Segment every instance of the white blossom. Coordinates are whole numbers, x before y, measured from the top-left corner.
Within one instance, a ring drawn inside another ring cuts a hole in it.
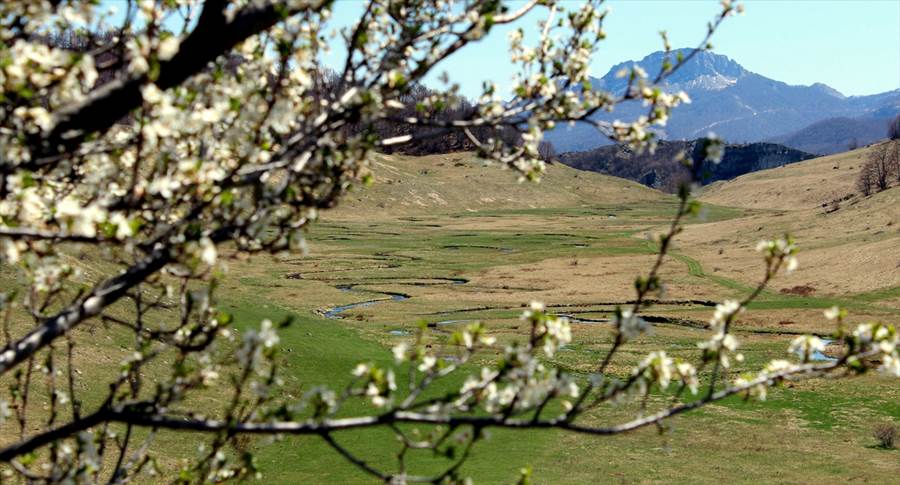
[[[633,314],[630,309],[625,309],[615,316],[615,325],[624,341],[629,341],[645,333],[649,333],[652,329],[652,325],[641,317]]]
[[[788,352],[796,355],[805,361],[808,361],[814,353],[825,351],[825,342],[816,336],[809,335],[805,335],[795,338],[789,346]]]
[[[175,35],[170,35],[161,40],[157,49],[157,55],[160,60],[169,60],[179,51],[180,41]]]
[[[421,372],[428,372],[432,370],[437,363],[437,358],[431,355],[426,355],[422,357],[421,362],[417,368]]]
[[[9,402],[4,399],[0,399],[0,423],[3,423],[7,419],[13,415],[10,409]]]
[[[215,245],[210,238],[204,237],[199,241],[200,249],[200,259],[206,264],[210,266],[215,265],[217,258],[217,251]]]
[[[408,344],[401,342],[392,348],[392,352],[396,363],[400,363],[406,360],[406,355],[408,348]]]

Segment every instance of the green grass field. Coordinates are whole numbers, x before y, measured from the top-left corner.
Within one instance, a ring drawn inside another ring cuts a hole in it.
[[[350,371],[359,361],[390,362],[390,346],[410,337],[422,320],[437,326],[431,337],[437,345],[448,338],[446,331],[473,320],[483,321],[501,342],[526,337],[517,317],[530,300],[543,300],[553,312],[574,316],[573,341],[550,362],[584,377],[605,355],[615,335],[603,321],[618,304],[633,297],[633,278],[648,269],[656,250],[646,236],[662,230],[675,210],[675,199],[631,183],[555,166],[542,185],[520,185],[507,173],[479,167],[460,153],[446,158],[407,159],[385,156],[389,177],[378,175],[375,188],[357,190],[344,207],[328,213],[308,231],[309,255],[228,260],[229,272],[217,293],[221,308],[234,314],[238,329],[256,328],[262,319],[294,316],[294,323],[280,334],[286,399],[295,399],[312,386],[326,384],[338,389],[350,379]],[[900,385],[897,380],[874,374],[847,380],[809,380],[773,390],[766,402],[746,401],[736,397],[668,421],[664,434],[652,428],[614,437],[594,437],[554,431],[490,430],[491,439],[478,444],[462,471],[480,483],[512,483],[522,468],[532,466],[535,483],[708,483],[733,482],[832,483],[854,481],[892,483],[900,476],[900,450],[879,450],[870,434],[875,423],[900,421]],[[760,270],[754,259],[735,259],[746,272],[729,272],[707,257],[713,250],[689,240],[678,244],[663,268],[668,303],[651,307],[646,314],[671,319],[625,347],[610,369],[623,374],[652,350],[664,349],[672,356],[696,359],[696,343],[707,335],[702,327],[713,311],[708,304],[685,302],[740,297],[751,291]],[[746,360],[730,371],[733,375],[785,356],[792,335],[805,332],[828,334],[833,329],[820,312],[836,303],[850,309],[854,319],[899,320],[900,281],[891,286],[801,295],[770,288],[734,327]],[[370,478],[344,460],[317,436],[254,440],[266,483],[372,483]],[[782,216],[776,210],[707,204],[701,217],[688,220],[688,235],[702,232],[705,241],[725,240],[717,228],[741,224],[763,227]],[[372,464],[391,469],[398,446],[386,429],[337,433],[338,441]],[[176,466],[181,458],[195,456],[199,441],[189,434],[162,431],[155,445],[165,466]],[[84,346],[84,352],[97,354],[114,369],[119,346],[129,336],[113,332]],[[613,424],[634,414],[632,408],[607,406],[585,417],[589,422]],[[435,472],[440,461],[429,455],[414,455],[409,465],[415,473]],[[470,178],[485,177],[490,197],[465,197]],[[103,273],[102,257],[82,260],[96,273]],[[345,415],[372,412],[371,408],[355,404],[341,412]],[[460,384],[464,376],[453,376],[438,387],[445,390]],[[222,405],[213,394],[202,397],[212,411]],[[751,238],[778,235],[776,229],[750,233]],[[103,389],[86,387],[86,395],[101,397]],[[729,239],[727,244],[750,247],[745,240]],[[338,311],[342,305],[379,301]],[[827,240],[815,239],[819,247],[832,247]],[[105,366],[86,371],[100,376]]]
[[[407,337],[422,319],[449,328],[473,320],[484,321],[500,339],[522,338],[516,317],[530,298],[542,299],[561,314],[575,310],[580,318],[607,317],[622,291],[606,292],[604,284],[627,287],[631,280],[622,274],[622,281],[599,281],[585,294],[568,301],[552,291],[561,278],[594,262],[650,257],[655,250],[639,236],[664,222],[674,206],[664,200],[630,208],[608,206],[495,211],[475,214],[431,213],[419,217],[377,221],[326,221],[310,231],[311,257],[261,263],[227,291],[240,321],[254,322],[276,308],[297,315],[298,324],[283,333],[290,373],[298,386],[343,380],[357,361],[387,362],[389,347]],[[900,386],[889,378],[873,375],[846,381],[813,380],[774,391],[766,402],[745,402],[737,397],[672,421],[670,431],[660,436],[654,429],[616,437],[589,437],[556,432],[493,431],[491,440],[480,444],[463,470],[483,483],[513,482],[520,467],[533,466],[537,483],[578,483],[604,481],[649,482],[794,481],[865,479],[889,482],[900,470],[899,452],[874,449],[870,429],[877,422],[900,419]],[[365,482],[369,480],[316,438],[291,438],[258,449],[266,475],[274,481]],[[885,317],[897,316],[897,309],[883,303],[896,289],[836,297],[806,297],[767,291],[750,312],[762,320],[781,311],[798,312],[802,331],[830,332],[820,310],[835,304]],[[624,350],[616,367],[624,372],[651,349],[664,348],[675,356],[692,357],[704,330],[660,323],[653,336],[643,338]],[[791,335],[801,330],[748,322],[737,327],[747,360],[733,372],[758,368],[771,358],[783,356]],[[750,291],[751,284],[710,274],[695,260],[679,252],[667,262],[668,277],[713,296],[741,296]],[[604,324],[575,324],[575,342],[554,359],[556,364],[582,374],[602,358],[613,336]],[[375,464],[389,466],[395,452],[388,432],[345,433],[343,444]],[[648,313],[704,321],[712,311],[703,305],[659,305]],[[508,268],[523,269],[551,259],[566,262],[559,268],[521,272],[518,278],[505,280],[493,274]],[[345,310],[338,319],[324,319],[319,313],[336,306],[381,298],[382,303]],[[703,223],[744,216],[742,210],[712,207]],[[589,418],[612,422],[625,416],[625,409],[610,408]],[[518,218],[518,227],[492,230],[482,227],[491,220]],[[430,457],[419,457],[420,471],[433,470]],[[380,292],[409,294],[409,300],[394,301]],[[270,306],[260,309],[259,296],[263,296]],[[353,291],[339,291],[340,285],[353,285]]]

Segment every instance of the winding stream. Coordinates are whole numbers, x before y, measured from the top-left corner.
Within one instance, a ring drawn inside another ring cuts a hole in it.
[[[822,351],[815,351],[810,355],[810,359],[816,361],[822,361],[835,362],[839,359],[827,355]],[[822,339],[825,344],[826,348],[835,341],[832,339]]]
[[[355,308],[368,307],[381,303],[391,301],[401,301],[410,299],[411,296],[403,293],[365,289],[355,289],[356,285],[364,283],[335,284],[335,288],[344,292],[353,292],[387,296],[388,298],[376,298],[348,304],[336,306],[332,308],[319,310],[318,313],[329,319],[338,319],[343,318],[341,314]],[[412,283],[395,283],[398,284],[409,284],[415,286],[426,286],[430,284],[445,284],[460,285],[468,283],[468,279],[457,277],[432,277],[428,278],[409,278],[409,280],[420,280]],[[443,322],[438,322],[437,325],[452,323],[456,321],[445,321]],[[423,283],[424,280],[434,280],[436,283]],[[290,278],[291,274],[286,277]]]
[[[342,314],[355,308],[369,307],[385,302],[409,300],[411,296],[403,293],[368,289],[356,289],[355,286],[362,283],[336,284],[335,289],[345,292],[354,292],[362,294],[383,295],[383,298],[375,298],[319,310],[316,312],[329,319],[343,319]],[[660,316],[648,315],[644,317],[648,322],[660,324],[672,324],[700,330],[707,328],[704,322],[696,322],[685,319],[676,319]],[[570,311],[566,313],[558,313],[562,317],[567,317],[572,323],[589,324],[610,323],[610,318],[592,318],[576,316],[580,311]],[[444,277],[420,278],[414,285],[423,286],[430,283],[421,283],[422,280],[434,280],[438,282],[430,284],[444,284],[461,285],[469,282],[464,278]],[[435,328],[460,323],[472,322],[478,319],[447,319],[428,323],[428,327]],[[811,355],[811,359],[817,361],[836,361],[837,359],[817,350]],[[441,312],[436,312],[436,315],[469,311],[480,311],[494,309],[490,307],[485,307]],[[399,329],[389,330],[390,335],[405,336],[410,334],[409,330]],[[704,301],[666,302],[667,303],[709,305]],[[581,305],[554,305],[563,308],[569,308]],[[830,345],[834,341],[824,338],[826,345]]]
[[[388,292],[373,290],[358,290],[354,289],[354,285],[338,285],[335,287],[341,291],[366,293],[375,294],[383,294],[391,298],[384,298],[372,299],[338,306],[325,310],[321,312],[324,317],[331,319],[338,319],[342,318],[341,314],[351,309],[363,307],[369,307],[381,303],[391,301],[401,301],[409,299],[409,295],[393,292]]]

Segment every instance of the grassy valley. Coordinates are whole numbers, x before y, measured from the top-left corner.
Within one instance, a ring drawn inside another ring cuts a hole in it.
[[[900,483],[900,84],[900,2],[804,2],[567,0],[355,1],[241,0],[3,0],[0,8],[0,484],[193,484],[244,482],[283,484],[762,484]]]
[[[469,153],[422,157],[381,156],[373,167],[374,185],[355,189],[341,207],[325,212],[308,234],[309,254],[246,260],[229,253],[229,271],[218,292],[221,306],[234,313],[238,329],[256,328],[261,319],[292,315],[296,323],[281,332],[284,373],[290,398],[320,383],[341,387],[358,361],[390,362],[390,346],[409,339],[423,321],[436,347],[447,341],[450,331],[477,319],[502,342],[526,337],[518,316],[531,299],[545,302],[552,311],[570,316],[575,340],[552,359],[552,363],[584,376],[593,370],[615,337],[607,321],[615,306],[632,298],[634,277],[648,269],[657,250],[650,236],[663,230],[676,208],[674,197],[624,180],[553,164],[540,184],[518,183],[512,173],[483,165]],[[828,334],[833,330],[821,310],[837,303],[850,309],[854,319],[900,320],[900,187],[867,198],[849,197],[834,211],[820,205],[849,195],[864,149],[756,173],[707,187],[699,194],[705,209],[689,222],[662,270],[668,293],[646,313],[658,322],[653,333],[630,343],[613,366],[613,372],[625,373],[649,351],[662,348],[674,356],[694,358],[714,301],[746,295],[762,270],[753,247],[758,239],[793,232],[802,248],[800,270],[777,280],[735,327],[747,359],[729,372],[734,375],[782,356],[792,335],[804,332]],[[900,474],[900,451],[876,449],[870,430],[875,423],[900,420],[900,389],[893,380],[876,374],[847,381],[811,380],[775,390],[765,403],[732,398],[670,421],[664,434],[652,429],[615,437],[595,437],[551,431],[490,431],[493,438],[477,446],[463,470],[485,483],[512,483],[522,467],[533,466],[535,483],[631,482],[708,483],[771,480],[796,483],[861,480],[888,483]],[[253,441],[268,483],[326,482],[365,483],[371,481],[315,436]],[[391,463],[397,450],[387,432],[375,430],[335,435],[342,444],[376,465]],[[115,330],[77,351],[86,371],[100,378],[114,372],[121,355]],[[198,451],[177,432],[161,432],[157,444],[169,467]],[[590,414],[589,421],[613,423],[635,409],[606,406]],[[92,275],[104,271],[100,255],[88,255],[79,261]],[[411,465],[429,471],[435,458],[417,455]],[[224,405],[209,394],[202,399],[211,410]],[[461,376],[443,384],[448,388],[461,383]]]
[[[578,372],[589,372],[612,343],[613,333],[605,322],[616,305],[632,297],[632,278],[649,267],[655,250],[647,236],[661,230],[675,209],[673,197],[618,179],[553,165],[541,185],[517,183],[511,173],[484,166],[467,153],[417,158],[385,155],[373,168],[376,184],[362,190],[310,230],[310,256],[234,264],[225,298],[239,315],[260,317],[271,311],[296,314],[300,325],[285,332],[286,354],[298,391],[306,384],[340,381],[357,360],[388,360],[390,346],[410,337],[422,320],[427,323],[437,344],[446,339],[449,330],[475,320],[484,321],[501,341],[525,337],[517,317],[529,300],[542,300],[556,312],[572,317],[576,339],[553,363]],[[803,250],[801,270],[776,282],[738,323],[737,331],[747,360],[732,372],[755,368],[783,354],[792,335],[803,332],[829,334],[833,328],[821,315],[822,309],[838,303],[850,309],[855,319],[898,320],[900,298],[898,189],[866,199],[849,199],[830,214],[820,204],[850,193],[862,150],[753,174],[703,190],[704,213],[691,222],[663,269],[668,288],[666,299],[646,313],[660,319],[654,334],[630,345],[615,371],[624,372],[651,349],[664,348],[676,356],[692,357],[712,310],[705,301],[746,295],[761,270],[753,245],[759,238],[794,232]],[[690,482],[777,480],[791,482],[864,479],[887,482],[900,471],[900,455],[872,447],[871,428],[877,422],[900,419],[900,390],[889,378],[873,375],[847,381],[812,380],[778,390],[764,403],[735,399],[671,421],[672,430],[660,437],[653,429],[608,439],[553,432],[495,432],[496,438],[477,448],[465,469],[488,483],[513,481],[518,469],[532,463],[537,483],[575,483],[587,481]],[[264,469],[280,482],[314,478],[363,482],[367,479],[313,437],[261,448]],[[348,435],[346,445],[379,464],[392,456],[372,434]],[[590,418],[608,422],[626,411],[611,407]],[[769,464],[780,463],[777,478]],[[479,191],[468,188],[477,179]]]

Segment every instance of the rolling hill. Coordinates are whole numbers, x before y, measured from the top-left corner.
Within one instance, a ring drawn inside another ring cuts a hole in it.
[[[808,284],[823,294],[851,294],[900,286],[900,186],[866,198],[855,193],[855,181],[869,147],[850,152],[815,158],[747,174],[728,181],[717,181],[701,189],[698,196],[715,214],[729,207],[745,212],[745,216],[711,217],[708,222],[691,224],[678,239],[679,251],[696,260],[712,274],[750,285],[758,278],[758,255],[754,250],[757,240],[791,232],[803,250],[800,270],[777,281],[782,288]],[[470,152],[420,157],[381,154],[371,168],[376,183],[353,191],[336,210],[329,211],[328,218],[335,221],[405,220],[409,218],[443,218],[454,214],[491,216],[486,218],[462,219],[451,225],[484,231],[535,223],[524,215],[555,209],[569,215],[547,227],[574,225],[576,214],[605,214],[607,207],[651,207],[665,223],[673,197],[629,180],[557,164],[550,165],[541,183],[516,183],[516,174],[494,167],[487,167]]]
[[[705,202],[762,211],[750,217],[690,226],[682,237],[686,251],[722,276],[752,281],[757,276],[758,256],[752,248],[758,239],[788,233],[795,236],[802,251],[800,269],[779,281],[780,287],[809,286],[817,293],[838,294],[894,288],[893,301],[900,302],[900,240],[900,187],[896,186],[867,198],[855,193],[855,182],[861,166],[871,147],[817,158],[778,168],[748,174],[726,182],[718,182],[703,189],[699,198]]]
[[[374,184],[351,192],[336,210],[337,214],[357,213],[365,209],[373,209],[384,214],[403,214],[417,212],[476,212],[482,210],[521,208],[573,207],[589,204],[625,203],[660,200],[665,195],[634,182],[606,175],[578,170],[562,164],[553,164],[544,175],[541,183],[516,183],[517,175],[511,171],[488,165],[469,152],[455,153],[417,157],[402,155],[379,155],[371,168],[374,178]]]

